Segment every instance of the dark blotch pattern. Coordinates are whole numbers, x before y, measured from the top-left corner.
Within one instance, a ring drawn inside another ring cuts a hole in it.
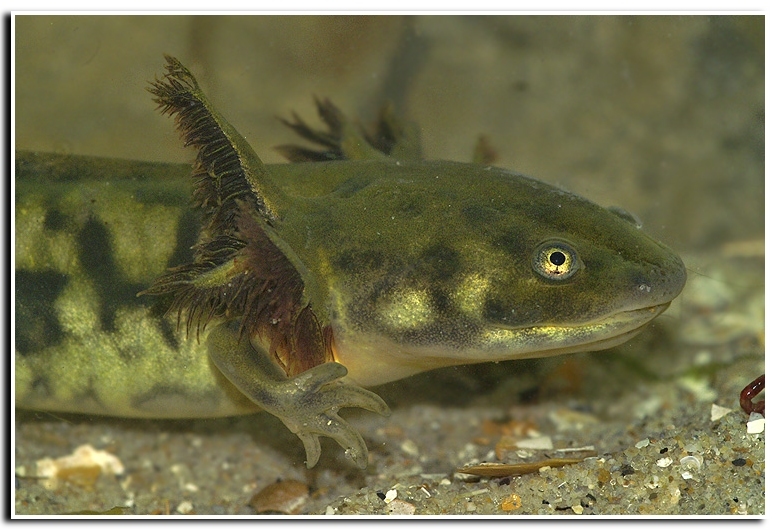
[[[498,235],[493,240],[493,246],[498,249],[519,260],[530,260],[534,249],[538,241],[529,241],[525,234],[517,232],[511,232]],[[530,268],[531,264],[530,261],[522,262],[522,266],[526,266]]]
[[[148,313],[152,321],[156,323],[166,344],[176,352],[180,346],[180,342],[176,333],[177,329],[176,325],[172,324],[165,317],[174,299],[173,295],[169,294],[157,297],[151,300],[153,301]],[[149,302],[150,297],[139,297]]]
[[[539,310],[531,307],[516,307],[510,300],[492,297],[486,300],[483,312],[483,316],[487,322],[501,326],[519,326],[531,323],[536,323],[542,321],[542,315]]]
[[[411,218],[417,217],[424,213],[425,209],[424,205],[421,205],[419,200],[412,198],[404,198],[400,204],[398,205],[397,212],[400,217]]]
[[[172,268],[182,263],[192,262],[193,257],[193,246],[197,243],[198,233],[200,229],[200,217],[195,209],[186,209],[178,225],[175,249],[167,263],[167,268]],[[173,295],[163,295],[156,297],[140,296],[136,300],[152,304],[149,310],[153,322],[157,323],[158,327],[165,342],[172,350],[177,351],[180,346],[175,326],[171,325],[168,319],[164,318],[174,299]],[[143,286],[140,290],[149,286]]]
[[[67,216],[58,210],[54,209],[49,209],[44,218],[44,228],[48,230],[57,231],[62,230],[66,227],[68,218]]]
[[[167,267],[171,268],[182,263],[187,263],[193,260],[193,251],[192,249],[197,242],[198,235],[200,228],[200,219],[198,213],[192,209],[187,209],[185,213],[183,214],[179,223],[176,238],[176,247],[170,259],[168,260]]]
[[[461,260],[458,252],[450,247],[443,244],[436,244],[426,249],[420,257],[420,260],[417,266],[422,269],[423,275],[420,277],[436,280],[448,280],[460,270]]]
[[[67,282],[67,275],[49,271],[43,272],[35,272],[20,270],[15,275],[16,282],[15,289],[15,312],[16,350],[23,355],[34,353],[60,342],[64,335],[53,308],[54,303],[64,288]]]
[[[92,280],[97,291],[101,303],[100,318],[101,330],[108,332],[115,331],[115,315],[118,308],[124,305],[139,305],[136,294],[147,286],[128,282],[122,278],[118,271],[113,255],[113,248],[110,233],[103,223],[92,216],[85,224],[76,237],[80,262],[88,277]]]
[[[382,268],[384,264],[384,257],[380,252],[374,251],[348,250],[340,254],[336,259],[334,263],[336,267],[342,271],[352,273],[375,271]]]
[[[480,226],[493,224],[499,220],[502,215],[500,211],[496,209],[479,205],[469,205],[462,208],[461,212],[469,226]]]
[[[435,309],[439,315],[447,314],[451,308],[451,299],[443,289],[437,288],[433,288],[430,292],[431,296],[432,304]]]

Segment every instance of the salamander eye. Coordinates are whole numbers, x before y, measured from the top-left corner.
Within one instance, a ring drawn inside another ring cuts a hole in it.
[[[533,262],[533,268],[535,272],[544,278],[558,281],[568,279],[578,271],[582,266],[575,250],[570,244],[559,240],[547,241],[538,246],[534,253]]]

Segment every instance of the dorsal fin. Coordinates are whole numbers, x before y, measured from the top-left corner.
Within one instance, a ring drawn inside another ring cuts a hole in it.
[[[180,323],[185,316],[187,332],[194,330],[198,336],[212,318],[240,318],[240,334],[248,333],[266,340],[270,352],[289,375],[294,375],[331,359],[328,330],[322,327],[304,294],[306,269],[272,227],[274,223],[280,223],[290,201],[269,179],[263,164],[247,143],[223,117],[216,112],[200,90],[193,75],[175,58],[166,55],[168,72],[162,81],[156,80],[150,89],[164,114],[174,114],[186,145],[196,146],[198,153],[192,175],[195,187],[193,195],[195,206],[203,209],[203,223],[193,262],[170,269],[139,295],[174,294],[170,310],[178,313]]]
[[[339,160],[393,159],[398,160],[422,160],[422,153],[418,129],[414,124],[402,123],[395,115],[390,104],[383,107],[371,131],[361,126],[356,126],[346,120],[340,109],[327,98],[322,100],[314,98],[321,119],[327,127],[327,130],[316,130],[301,119],[297,113],[293,112],[291,120],[279,118],[281,122],[297,133],[302,138],[317,145],[322,149],[318,150],[291,144],[276,146],[276,150],[292,162],[317,162]]]

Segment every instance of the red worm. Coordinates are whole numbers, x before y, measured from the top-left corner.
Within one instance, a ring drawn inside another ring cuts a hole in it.
[[[743,410],[747,413],[756,412],[765,416],[765,401],[761,400],[754,403],[752,400],[755,396],[764,390],[765,384],[765,374],[764,373],[744,388],[740,394],[740,404]]]

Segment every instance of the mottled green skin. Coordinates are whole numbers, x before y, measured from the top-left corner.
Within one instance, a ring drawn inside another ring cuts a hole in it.
[[[15,259],[16,405],[27,408],[143,417],[208,416],[255,410],[210,364],[203,345],[177,329],[175,316],[164,317],[165,301],[136,294],[147,287],[169,266],[187,259],[198,230],[198,215],[189,208],[189,167],[81,157],[68,157],[17,152],[15,190]]]
[[[657,316],[680,291],[685,281],[685,269],[679,257],[625,218],[577,196],[512,172],[480,165],[451,162],[396,162],[391,160],[334,162],[315,169],[324,182],[343,180],[330,195],[296,202],[277,229],[317,279],[306,285],[322,320],[330,323],[336,331],[337,359],[349,368],[351,378],[361,384],[378,384],[437,366],[540,356],[566,352],[601,349],[626,340],[644,323]],[[531,266],[538,246],[550,240],[563,240],[575,248],[584,267],[568,280],[551,280],[538,275]]]
[[[680,292],[686,275],[679,257],[623,218],[574,195],[500,169],[448,162],[351,161],[266,166],[275,183],[294,198],[277,229],[315,279],[305,287],[319,318],[335,328],[337,357],[359,384],[375,384],[441,365],[528,357],[611,346],[602,332],[584,333],[587,327],[627,310],[666,304]],[[136,296],[168,267],[187,261],[197,233],[198,216],[189,206],[188,166],[16,153],[16,404],[23,407],[129,416],[167,417],[216,416],[257,410],[210,364],[203,343],[177,329],[175,315],[162,316],[169,300]],[[548,238],[564,239],[575,247],[585,267],[566,282],[543,279],[530,267],[535,247]],[[625,328],[631,332],[662,311],[662,307]],[[541,326],[547,330],[540,335],[528,332]]]

